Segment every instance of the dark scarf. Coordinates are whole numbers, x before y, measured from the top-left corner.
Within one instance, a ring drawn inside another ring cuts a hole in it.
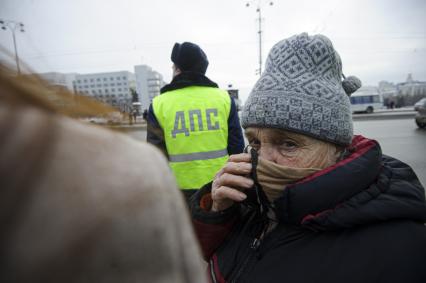
[[[202,86],[218,88],[218,85],[214,82],[212,81],[203,74],[195,72],[182,72],[182,73],[174,77],[170,84],[165,85],[160,91],[161,94],[165,92],[179,89],[190,86]]]

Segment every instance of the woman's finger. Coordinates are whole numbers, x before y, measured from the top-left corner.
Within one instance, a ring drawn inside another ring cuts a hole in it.
[[[221,171],[222,171],[220,175],[224,174],[222,173],[227,173],[241,175],[246,175],[250,173],[252,168],[252,167],[251,163],[243,162],[233,162],[229,161],[229,162],[225,164]]]
[[[212,207],[212,211],[221,211],[226,209],[232,206],[234,202],[240,202],[247,198],[247,195],[240,191],[230,187],[225,186],[221,186],[212,192],[212,198],[213,202]]]
[[[247,177],[232,174],[224,172],[222,175],[215,179],[214,184],[215,182],[215,187],[225,186],[244,189],[245,188],[249,188],[253,186],[254,184],[253,180]]]
[[[224,186],[219,187],[219,188],[212,192],[212,199],[213,201],[217,201],[230,200],[238,202],[242,201],[247,197],[246,194],[236,189],[230,187]]]
[[[230,162],[251,162],[251,155],[248,153],[243,153],[239,154],[231,155],[228,160]]]

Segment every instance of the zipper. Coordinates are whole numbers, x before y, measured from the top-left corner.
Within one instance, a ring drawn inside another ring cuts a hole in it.
[[[257,251],[260,245],[261,241],[260,239],[255,238],[252,243],[251,242],[250,248],[256,251]]]
[[[238,281],[236,281],[240,276],[241,274],[248,262],[252,255],[249,254],[245,259],[243,263],[238,270],[237,274],[234,277],[230,282],[230,283],[234,283]],[[210,259],[209,263],[210,267],[209,269],[212,281],[212,283],[217,283],[217,280],[216,275],[214,269],[214,263],[213,259]]]
[[[269,225],[269,223],[263,230],[260,234],[259,236],[254,238],[249,245],[249,252],[246,258],[246,259],[240,267],[231,282],[233,283],[238,282],[239,277],[242,275],[243,271],[253,263],[253,261],[262,259],[261,258],[261,254],[260,250],[261,246],[264,247],[264,243],[267,238],[270,238],[271,233],[274,233],[274,231],[269,231],[271,232],[267,233]]]
[[[236,283],[239,278],[241,275],[243,271],[248,264],[248,263],[253,256],[251,253],[246,257],[246,258],[242,264],[241,263],[240,267],[236,273],[234,277],[230,282],[232,283]]]
[[[254,238],[253,241],[250,242],[249,247],[248,253],[244,261],[240,266],[234,277],[230,282],[232,283],[236,283],[246,268],[252,264],[253,260],[259,259],[259,257],[258,252],[262,242],[262,239],[258,238]]]
[[[240,277],[247,268],[253,264],[253,261],[260,259],[260,248],[263,243],[265,237],[270,236],[265,234],[270,224],[267,224],[266,226],[258,230],[259,233],[257,237],[251,238],[246,245],[248,245],[244,254],[239,257],[244,260],[238,265],[230,275],[228,278],[230,283],[234,283],[238,282]],[[212,257],[209,261],[210,268],[209,269],[210,274],[213,283],[217,283],[218,281],[216,276],[214,266],[215,264]],[[250,224],[256,216],[256,214],[253,214],[248,221]]]
[[[213,259],[210,259],[209,264],[210,262],[210,273],[212,280],[213,283],[217,283],[217,279],[214,271],[214,263]]]

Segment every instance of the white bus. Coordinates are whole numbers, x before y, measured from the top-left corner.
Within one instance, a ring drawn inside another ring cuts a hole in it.
[[[351,108],[352,112],[362,112],[371,113],[378,109],[383,108],[383,96],[381,95],[376,87],[362,87],[350,96]]]

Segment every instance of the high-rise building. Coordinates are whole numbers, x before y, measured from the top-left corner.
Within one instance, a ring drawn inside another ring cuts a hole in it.
[[[40,77],[49,83],[49,84],[60,88],[64,88],[70,91],[73,91],[73,81],[74,81],[77,74],[73,73],[67,73],[51,72],[47,72],[49,73],[44,73],[36,74]]]
[[[55,87],[65,88],[77,94],[91,97],[97,100],[110,105],[126,112],[131,110],[133,101],[132,90],[136,91],[138,97],[136,98],[140,104],[139,111],[143,111],[148,108],[154,97],[160,94],[160,90],[165,84],[162,75],[146,65],[138,65],[134,67],[135,74],[127,71],[107,72],[101,73],[79,74],[74,73],[70,74],[53,72],[38,74],[41,77]]]
[[[426,82],[413,80],[412,74],[408,74],[406,81],[407,82],[399,83],[397,85],[398,93],[402,95],[410,95],[408,96],[422,95],[426,93]]]
[[[379,84],[378,88],[380,93],[386,98],[386,97],[395,96],[397,93],[397,88],[395,84],[387,81],[380,81]]]
[[[138,65],[134,66],[136,86],[136,92],[138,93],[139,101],[141,104],[141,110],[143,111],[148,108],[154,97],[160,94],[160,90],[165,84],[163,80],[163,76],[159,73],[155,71],[150,67],[146,65]]]
[[[41,78],[49,84],[49,88],[44,91],[43,93],[48,100],[59,109],[63,109],[70,106],[68,102],[57,95],[58,91],[62,93],[65,91],[72,93],[73,91],[73,82],[75,78],[76,74],[74,73],[67,73],[51,72],[46,73],[42,73],[24,74],[23,76],[33,79],[36,78]]]
[[[239,111],[240,111],[242,107],[242,103],[240,99],[239,98],[239,90],[237,89],[233,89],[229,88],[227,91],[230,96],[231,97],[233,98],[238,112]],[[228,86],[231,87],[232,87],[232,85]]]
[[[115,72],[100,73],[84,74],[77,74],[73,84],[74,92],[84,95],[93,97],[97,100],[119,108],[122,110],[126,110],[132,102],[131,88],[135,89],[135,76],[131,72],[125,71],[119,71]]]

